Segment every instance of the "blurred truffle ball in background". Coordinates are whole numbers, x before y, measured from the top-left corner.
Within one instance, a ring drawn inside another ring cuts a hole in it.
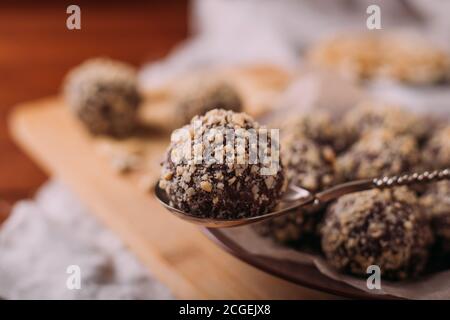
[[[391,32],[393,33],[375,34],[370,33],[342,34],[319,42],[308,51],[307,58],[310,63],[317,67],[333,70],[348,78],[356,80],[373,80],[377,78],[387,78],[411,85],[432,85],[448,81],[450,73],[450,56],[447,51],[436,43],[416,34],[400,32]]]
[[[348,112],[345,116],[343,121],[343,125],[348,133],[356,139],[360,138],[366,131],[382,128],[387,129],[397,135],[402,134],[410,134],[420,141],[426,137],[430,130],[430,124],[421,117],[411,112],[406,110],[399,106],[373,101],[364,101]]]
[[[425,146],[423,154],[423,160],[427,169],[431,169],[446,168],[450,167],[450,126],[445,126],[437,131]]]
[[[320,147],[311,140],[307,138],[294,135],[288,135],[282,141],[282,154],[288,181],[298,186],[306,189],[312,192],[316,192],[321,190],[334,184],[334,167],[335,155],[333,151],[330,147]]]
[[[349,135],[347,131],[340,123],[337,119],[334,119],[331,113],[323,110],[315,110],[310,112],[298,115],[289,120],[284,124],[286,135],[292,134],[306,137],[310,139],[315,143],[322,147],[328,146],[332,148],[335,153],[343,152],[353,141],[353,137]]]
[[[303,135],[305,127],[301,126],[295,126],[282,138],[282,154],[283,164],[288,182],[313,192],[317,192],[333,185],[334,181],[334,166],[335,156],[333,150],[328,146],[321,147],[313,141]],[[316,228],[322,216],[322,208],[317,206],[305,208],[297,210],[297,212],[280,217],[271,219],[255,225],[255,230],[263,236],[269,236],[277,242],[284,243],[297,241],[303,239],[308,236],[312,236],[316,235]]]
[[[381,60],[379,53],[379,49],[380,45],[377,37],[369,33],[367,34],[345,35],[341,35],[331,38],[325,39],[314,46],[307,52],[307,59],[313,65],[322,68],[333,70],[349,78],[359,80],[369,79],[375,76]]]
[[[441,182],[430,184],[425,194],[421,197],[420,202],[424,207],[431,221],[431,224],[434,232],[440,242],[441,248],[446,253],[450,253],[450,181],[439,181]]]
[[[242,101],[240,96],[236,89],[224,80],[208,76],[201,78],[198,76],[178,88],[179,90],[176,95],[175,99],[178,122],[181,125],[188,123],[195,115],[203,115],[210,110],[217,109],[231,110],[237,112],[242,111]]]
[[[66,77],[63,90],[66,101],[71,109],[92,134],[108,135],[116,137],[124,137],[132,133],[138,123],[137,114],[137,110],[141,100],[137,85],[136,71],[133,67],[127,64],[105,58],[97,58],[88,60],[70,71]]]
[[[428,258],[428,251],[433,242],[433,236],[428,219],[419,205],[416,196],[406,188],[399,188],[390,190],[374,190],[346,195],[342,197],[328,209],[321,228],[322,242],[322,249],[329,263],[339,270],[357,275],[365,276],[367,267],[371,265],[376,265],[380,267],[383,278],[396,280],[418,276],[425,268]]]
[[[288,214],[280,217],[274,218],[258,223],[254,225],[254,230],[262,236],[270,238],[276,242],[282,244],[296,245],[303,241],[308,239],[313,240],[317,237],[317,227],[323,215],[322,211],[320,210],[309,208],[302,208],[293,213]],[[308,246],[313,241],[309,241]]]
[[[172,205],[179,209],[196,216],[228,219],[255,216],[269,212],[278,204],[285,189],[285,179],[281,163],[268,175],[263,169],[269,169],[273,162],[267,163],[259,160],[256,164],[250,163],[249,156],[249,135],[244,135],[244,145],[238,145],[233,141],[227,141],[228,137],[222,130],[231,130],[235,133],[239,130],[262,129],[256,121],[246,114],[219,109],[215,109],[202,116],[195,116],[190,123],[182,128],[183,132],[172,136],[172,140],[163,163],[159,186],[166,191]],[[272,158],[271,147],[279,142],[268,132],[266,153]],[[210,150],[214,154],[223,152],[223,160],[205,155],[206,150]],[[200,149],[202,158],[197,162],[194,157],[195,151]],[[236,158],[226,159],[227,154],[234,154]],[[186,153],[186,147],[190,149],[190,153]],[[243,158],[238,161],[239,153]]]
[[[385,129],[376,129],[365,133],[359,141],[355,144],[343,155],[338,157],[336,164],[336,173],[341,181],[378,177],[384,175],[395,175],[415,170],[419,164],[420,156],[416,141],[412,135],[395,135],[392,131]]]

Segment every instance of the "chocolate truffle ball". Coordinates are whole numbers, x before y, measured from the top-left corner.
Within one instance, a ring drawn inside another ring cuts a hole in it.
[[[429,140],[425,147],[423,154],[423,158],[425,165],[428,169],[433,169],[446,168],[450,167],[450,126],[447,126],[437,131],[435,135]]]
[[[262,236],[270,238],[276,242],[282,244],[294,244],[309,238],[316,236],[317,226],[323,215],[321,210],[314,210],[310,208],[303,208],[294,213],[292,213],[265,221],[254,225],[256,232]]]
[[[289,134],[282,139],[282,158],[288,182],[304,188],[312,192],[316,192],[330,186],[334,183],[334,165],[335,155],[329,146],[321,147],[309,139],[298,134]],[[305,236],[314,235],[316,232],[316,227],[321,217],[320,207],[312,206],[297,211],[291,214],[265,221],[255,226],[255,230],[264,236],[268,236],[281,243],[299,240]]]
[[[434,232],[437,237],[441,242],[443,251],[450,254],[450,181],[441,181],[436,183],[430,184],[428,189],[425,194],[421,197],[420,201],[431,221],[431,225]]]
[[[397,136],[391,131],[384,129],[370,131],[365,133],[362,138],[345,153],[337,159],[336,168],[340,181],[377,177],[385,175],[395,175],[414,170],[418,164],[420,156],[417,146],[416,140],[410,135],[403,135]]]
[[[88,60],[72,70],[65,79],[64,90],[65,99],[72,110],[91,133],[121,137],[129,135],[135,128],[137,124],[137,111],[141,98],[138,92],[136,76],[135,70],[130,66],[121,62],[116,61],[103,58]]]
[[[269,212],[278,204],[285,189],[285,180],[279,155],[277,138],[271,135],[271,131],[261,127],[248,115],[220,109],[216,109],[208,112],[203,116],[195,116],[190,123],[172,135],[172,141],[167,152],[166,158],[162,165],[162,174],[159,184],[166,192],[172,205],[195,216],[227,219],[256,216]],[[265,147],[269,162],[261,158],[255,159],[251,157],[255,146],[253,139],[245,133],[252,130],[258,134],[268,131],[267,144],[259,142],[258,151],[264,151],[261,147]],[[236,136],[235,141],[229,136],[228,132],[234,132]],[[212,158],[207,155],[207,149],[216,155]],[[226,157],[216,157],[222,150]],[[227,132],[224,137],[223,130]],[[271,153],[274,146],[274,154]]]
[[[372,101],[366,101],[349,111],[345,116],[343,120],[343,126],[347,129],[348,133],[356,138],[360,137],[366,132],[375,129],[387,129],[391,131],[396,135],[409,134],[420,140],[424,138],[429,130],[430,129],[427,121],[425,121],[414,114],[398,106]]]
[[[287,178],[289,182],[306,189],[312,192],[316,192],[334,184],[334,171],[335,155],[332,149],[327,146],[322,147],[309,139],[300,135],[290,134],[285,137],[282,141],[282,148],[281,150]]]
[[[381,61],[380,52],[380,45],[378,37],[370,34],[344,35],[339,35],[335,37],[323,40],[314,46],[307,53],[307,59],[316,67],[332,70],[348,78],[359,80],[373,78],[376,74]]]
[[[383,279],[403,279],[419,275],[425,268],[428,258],[428,251],[433,241],[433,236],[429,223],[414,194],[406,188],[399,188],[390,190],[374,190],[347,195],[342,197],[327,210],[320,232],[322,236],[322,249],[329,263],[338,270],[358,275],[365,276],[367,268],[371,265],[379,265]]]
[[[347,148],[354,140],[353,136],[349,135],[347,131],[340,125],[336,119],[334,119],[330,113],[323,111],[315,111],[303,114],[302,114],[294,118],[287,123],[285,131],[289,134],[291,133],[305,136],[321,146],[330,146],[335,152],[340,152]]]
[[[383,61],[379,71],[381,75],[386,76],[411,85],[432,85],[441,83],[445,83],[449,80],[450,72],[450,57],[449,52],[435,43],[419,36],[400,34],[390,36],[384,40]]]
[[[363,33],[339,35],[321,42],[310,50],[307,55],[307,59],[315,66],[332,70],[346,77],[357,80],[363,80],[381,77],[386,77],[409,84],[418,85],[430,85],[447,81],[450,73],[450,57],[447,51],[434,43],[419,36],[401,32],[386,34]]]
[[[195,115],[202,115],[211,110],[216,109],[232,110],[233,111],[238,112],[242,111],[242,102],[240,97],[235,88],[226,82],[219,79],[214,79],[210,77],[206,77],[205,79],[196,79],[179,88],[179,92],[176,98],[178,123],[183,124],[187,124]]]

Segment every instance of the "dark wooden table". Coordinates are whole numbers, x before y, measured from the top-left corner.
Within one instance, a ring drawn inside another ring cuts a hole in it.
[[[64,1],[2,1],[0,7],[0,222],[7,206],[16,201],[30,196],[47,178],[46,174],[15,146],[8,133],[7,122],[8,114],[17,103],[57,93],[65,73],[73,66],[90,57],[102,55],[127,61],[137,66],[145,62],[162,58],[177,44],[187,37],[188,3],[184,1],[129,1],[123,2],[104,2],[97,4],[87,1],[75,1],[81,8],[82,29],[71,31],[66,28],[66,9],[69,4]]]

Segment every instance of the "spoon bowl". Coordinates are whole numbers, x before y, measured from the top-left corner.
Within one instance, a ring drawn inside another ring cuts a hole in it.
[[[171,205],[168,197],[165,191],[159,187],[158,181],[154,188],[155,195],[159,202],[170,212],[177,217],[192,223],[209,228],[228,228],[246,225],[281,216],[298,211],[299,208],[310,205],[315,205],[328,202],[336,199],[346,194],[373,189],[382,189],[408,185],[419,184],[442,180],[446,180],[450,179],[450,168],[441,170],[429,171],[418,173],[405,174],[400,176],[386,176],[378,178],[358,180],[337,185],[326,190],[315,194],[305,189],[295,185],[290,184],[284,196],[274,212],[252,217],[235,219],[208,218],[200,217],[178,209]]]
[[[313,194],[305,189],[294,186],[290,186],[289,190],[277,208],[277,210],[266,214],[247,218],[231,219],[207,218],[199,217],[180,210],[172,206],[165,191],[159,187],[158,182],[154,188],[155,195],[159,202],[168,210],[177,217],[192,223],[209,228],[224,228],[235,227],[254,223],[286,214],[294,211],[300,207],[305,206],[314,202],[314,198]]]

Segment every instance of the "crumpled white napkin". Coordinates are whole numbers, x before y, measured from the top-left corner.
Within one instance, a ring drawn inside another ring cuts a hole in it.
[[[34,200],[22,200],[15,206],[11,215],[0,228],[0,297],[8,299],[168,299],[172,297],[168,289],[151,277],[148,270],[142,266],[115,235],[100,224],[74,196],[66,186],[51,180],[41,188]],[[81,289],[69,289],[66,283],[71,275],[66,272],[69,265],[79,266],[81,273]]]

